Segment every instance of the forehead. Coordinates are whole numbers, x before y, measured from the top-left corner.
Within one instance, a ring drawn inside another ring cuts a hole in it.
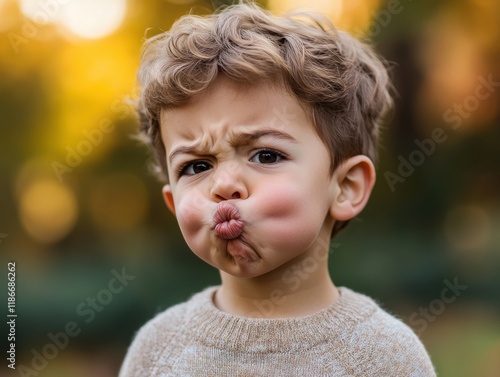
[[[240,85],[222,76],[204,93],[193,98],[183,106],[162,110],[160,121],[162,138],[167,151],[170,145],[180,139],[189,140],[199,138],[201,133],[214,138],[221,138],[239,128],[245,129],[260,126],[268,127],[282,131],[289,129],[293,122],[307,122],[307,117],[299,101],[282,87],[268,83],[259,83],[252,85]]]

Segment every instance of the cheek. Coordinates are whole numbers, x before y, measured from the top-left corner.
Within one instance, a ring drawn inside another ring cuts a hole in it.
[[[322,225],[327,211],[326,204],[318,197],[325,194],[317,191],[309,191],[313,188],[302,185],[296,183],[283,186],[279,185],[270,185],[266,187],[266,193],[264,193],[255,208],[258,212],[260,227],[268,236],[267,238],[282,244],[295,247],[306,247],[317,237]]]
[[[194,193],[189,195],[185,195],[176,202],[176,217],[182,232],[185,237],[189,236],[199,230],[202,225],[206,223],[205,216],[207,212],[207,203],[201,195]]]
[[[275,218],[286,218],[294,215],[300,206],[300,202],[306,200],[305,198],[301,198],[301,190],[296,186],[275,184],[273,185],[266,185],[265,190],[261,195],[258,205],[260,212],[264,218],[274,219]]]
[[[314,215],[321,208],[326,206],[324,185],[316,185],[306,181],[293,180],[293,181],[270,183],[266,184],[263,189],[259,194],[258,204],[259,212],[266,218],[279,218],[283,219],[288,218],[292,220],[297,217]]]

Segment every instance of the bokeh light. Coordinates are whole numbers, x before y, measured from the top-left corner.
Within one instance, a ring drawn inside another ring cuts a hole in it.
[[[19,6],[21,11],[23,15],[29,19],[37,24],[42,25],[55,21],[55,17],[60,9],[60,4],[56,1],[52,3],[48,8],[46,6],[42,6],[43,1],[35,0],[19,0]]]
[[[60,183],[54,179],[41,179],[32,183],[20,193],[19,208],[19,216],[22,224],[27,233],[34,239],[39,242],[46,244],[54,243],[60,240],[68,234],[74,226],[77,218],[78,209],[75,195],[67,185]]]
[[[127,7],[126,0],[108,0],[104,1],[94,0],[73,0],[68,4],[61,8],[60,22],[69,30],[78,36],[86,38],[101,38],[115,31],[122,23],[126,13]]]
[[[36,28],[51,23],[58,23],[75,36],[93,39],[105,37],[115,31],[122,23],[125,17],[127,9],[127,0],[108,0],[104,1],[92,0],[38,1],[40,0],[19,0],[19,7],[23,15],[33,22]],[[66,37],[70,37],[67,33],[63,33]]]

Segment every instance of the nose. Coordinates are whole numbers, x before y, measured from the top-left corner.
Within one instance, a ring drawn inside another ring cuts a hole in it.
[[[210,195],[213,200],[217,202],[232,199],[245,199],[248,195],[248,190],[241,174],[241,168],[236,164],[229,164],[225,166],[218,166],[213,174],[213,180]]]

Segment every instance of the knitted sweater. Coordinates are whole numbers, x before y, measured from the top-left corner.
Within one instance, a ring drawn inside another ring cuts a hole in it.
[[[157,316],[140,329],[128,351],[120,372],[120,377],[165,376],[248,377],[335,376],[420,377],[435,376],[433,366],[422,344],[410,328],[381,309],[372,299],[345,288],[340,288],[340,297],[333,305],[317,313],[299,318],[245,318],[225,313],[216,308],[211,298],[218,287],[211,287],[195,295],[187,302],[174,306]]]

